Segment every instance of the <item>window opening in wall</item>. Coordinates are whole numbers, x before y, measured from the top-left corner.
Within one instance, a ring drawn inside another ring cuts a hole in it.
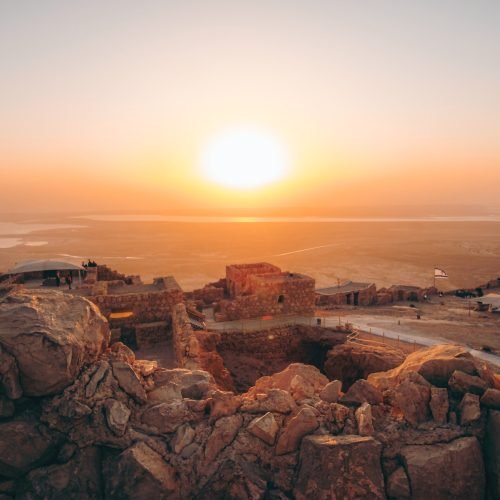
[[[278,299],[278,303],[280,304],[284,303],[285,299],[285,296],[283,295],[279,295]]]

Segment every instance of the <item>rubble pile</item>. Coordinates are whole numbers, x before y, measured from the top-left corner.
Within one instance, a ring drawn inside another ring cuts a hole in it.
[[[97,307],[85,299],[50,291],[32,296],[19,290],[0,299],[0,499],[135,498],[232,498],[236,499],[341,498],[497,498],[500,484],[500,382],[488,368],[457,346],[439,346],[412,353],[398,367],[357,380],[343,393],[342,381],[329,379],[315,367],[295,362],[274,375],[262,377],[243,395],[221,389],[210,372],[193,368],[162,369],[153,361],[137,360],[131,350],[119,342],[108,348],[109,328]]]

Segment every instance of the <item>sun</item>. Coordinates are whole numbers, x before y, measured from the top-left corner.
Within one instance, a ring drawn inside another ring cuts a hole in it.
[[[263,186],[277,181],[285,177],[288,166],[288,155],[282,143],[270,133],[250,128],[233,128],[222,132],[211,139],[203,149],[201,157],[201,170],[204,177],[213,182],[228,187],[242,189],[251,189]]]

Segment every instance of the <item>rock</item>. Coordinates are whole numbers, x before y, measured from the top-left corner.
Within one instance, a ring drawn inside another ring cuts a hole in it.
[[[439,424],[446,424],[449,407],[448,390],[444,388],[431,387],[431,397],[429,406],[433,417],[434,421]]]
[[[199,449],[200,445],[196,443],[191,443],[184,448],[180,454],[182,458],[187,459],[194,455]]]
[[[315,393],[315,388],[313,384],[304,378],[300,375],[295,375],[292,379],[290,383],[290,391],[292,396],[294,400],[299,401],[307,398],[311,398]]]
[[[480,401],[481,404],[489,408],[496,410],[500,410],[500,390],[489,388],[485,392],[481,398]]]
[[[112,365],[113,374],[121,388],[138,402],[145,402],[147,399],[146,393],[138,377],[130,365],[123,362],[113,362]]]
[[[19,378],[24,395],[29,396],[43,396],[56,394],[74,381],[83,366],[94,361],[107,347],[110,335],[108,323],[94,304],[84,298],[60,292],[37,290],[36,295],[31,291],[20,289],[5,297],[0,303],[0,345],[15,358],[19,372]]]
[[[275,451],[276,455],[283,455],[297,450],[303,437],[317,429],[319,425],[315,412],[309,408],[303,408],[292,418],[290,420],[278,440]]]
[[[356,381],[342,397],[341,402],[345,404],[361,405],[362,403],[367,402],[373,405],[381,404],[383,401],[382,393],[375,387],[362,378],[361,380]]]
[[[267,393],[259,393],[255,394],[255,399],[246,395],[249,393],[242,395],[242,400],[241,411],[251,413],[259,413],[274,412],[286,414],[291,412],[296,406],[295,402],[289,392],[279,389],[269,389]]]
[[[158,368],[158,362],[149,360],[137,360],[132,363],[128,363],[133,365],[134,369],[140,373],[143,377],[147,377],[153,374]]]
[[[372,438],[352,435],[340,436],[306,436],[302,443],[299,462],[299,470],[294,492],[294,496],[297,500],[324,499],[385,499],[384,482],[381,466],[381,444]]]
[[[0,342],[0,387],[8,398],[13,400],[18,399],[22,396],[22,390],[19,379],[19,372],[15,358],[5,351]]]
[[[97,390],[98,385],[102,381],[106,374],[109,368],[109,364],[105,361],[102,360],[97,363],[97,368],[91,377],[85,389],[85,395],[88,399],[94,396]]]
[[[460,416],[460,425],[468,425],[480,419],[481,415],[479,397],[478,395],[466,393],[464,396],[458,408]]]
[[[147,396],[150,401],[163,402],[170,402],[174,400],[182,399],[181,389],[179,385],[173,382],[164,385],[149,392]]]
[[[114,399],[109,399],[105,402],[104,407],[106,419],[107,424],[111,431],[118,436],[122,436],[125,432],[129,419],[131,412],[129,408],[122,403]]]
[[[457,439],[448,444],[414,445],[403,447],[401,453],[410,482],[412,495],[412,499],[450,498],[479,499],[484,497],[485,480],[483,460],[480,446],[475,436]]]
[[[473,376],[458,370],[455,370],[449,380],[448,385],[453,392],[462,394],[469,393],[481,395],[485,392],[488,387],[488,385],[484,380],[477,376]]]
[[[488,498],[496,499],[500,498],[500,411],[490,410],[488,414],[484,444],[485,456],[485,461],[488,481],[487,481],[489,497]]]
[[[418,384],[406,379],[402,383],[398,385],[394,392],[394,404],[401,410],[406,421],[413,425],[416,425],[429,419],[429,403],[431,391],[429,387],[424,385]]]
[[[344,390],[347,390],[356,380],[365,379],[372,373],[377,372],[383,372],[394,368],[403,363],[405,356],[402,351],[386,346],[369,346],[351,343],[344,343],[336,346],[327,353],[327,357],[324,364],[324,370],[329,379],[333,380],[335,379],[344,381]]]
[[[369,436],[373,435],[374,431],[372,416],[371,407],[370,403],[363,403],[360,407],[356,409],[355,415],[358,426],[358,431],[360,435],[365,436]]]
[[[4,476],[8,478],[16,478],[24,474],[35,467],[39,467],[49,462],[55,455],[55,443],[44,426],[33,421],[23,420],[17,420],[15,421],[0,423],[0,476]]]
[[[267,392],[267,390],[272,388],[279,389],[289,392],[293,392],[291,389],[292,380],[297,376],[308,383],[312,387],[313,393],[319,393],[324,386],[329,382],[328,378],[323,375],[315,366],[298,363],[292,363],[283,370],[270,376],[262,377],[255,382],[255,388],[256,392]]]
[[[233,415],[241,407],[241,396],[236,396],[233,392],[216,390],[211,393],[210,403],[210,418],[213,422],[221,417]]]
[[[184,401],[180,400],[167,403],[161,403],[145,410],[142,416],[142,422],[147,425],[156,428],[159,433],[168,433],[175,432],[179,426],[191,420],[192,416],[189,411]]]
[[[5,398],[4,396],[0,396],[0,418],[8,418],[13,416],[15,412],[15,407],[14,402],[9,399]]]
[[[175,453],[180,454],[185,448],[191,444],[195,436],[195,432],[192,427],[188,424],[183,424],[178,428],[174,437],[171,444],[173,449]]]
[[[459,370],[468,374],[474,375],[477,371],[478,362],[476,362],[471,354],[464,347],[448,344],[444,344],[421,349],[410,354],[401,365],[391,370],[384,372],[369,374],[368,381],[382,390],[396,386],[406,373],[413,371],[417,372],[433,385],[440,387],[447,387],[448,381],[455,370]]]
[[[25,487],[31,498],[58,500],[75,499],[81,500],[93,498],[103,498],[101,479],[100,451],[94,447],[89,447],[79,451],[75,457],[63,465],[52,465],[34,470],[28,474]]]
[[[342,382],[338,380],[334,380],[325,385],[324,388],[319,392],[319,397],[324,401],[331,403],[336,403],[340,397],[342,386]]]
[[[387,481],[387,495],[390,497],[400,499],[409,499],[411,495],[410,486],[409,482],[408,477],[403,467],[398,467],[389,477]]]
[[[134,352],[127,346],[121,342],[116,342],[111,345],[110,350],[110,359],[114,361],[121,361],[133,365],[136,359]]]
[[[205,457],[209,463],[214,460],[221,451],[224,448],[229,445],[233,441],[242,425],[243,419],[240,414],[227,417],[223,417],[216,421],[214,428],[207,441],[205,449]]]
[[[142,442],[138,442],[120,454],[117,459],[107,464],[104,476],[105,482],[105,498],[136,499],[158,499],[163,500],[178,497],[179,485],[176,478],[175,469],[164,461],[161,455]]]
[[[277,434],[279,430],[279,425],[271,412],[269,412],[264,415],[260,417],[258,417],[251,421],[247,428],[248,432],[249,432],[271,446],[274,444]]]

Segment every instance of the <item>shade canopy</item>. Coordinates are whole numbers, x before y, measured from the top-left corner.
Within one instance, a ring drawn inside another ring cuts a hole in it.
[[[85,269],[81,266],[65,260],[46,259],[44,260],[32,260],[19,263],[9,270],[7,274],[19,274],[32,272],[49,271],[76,270],[84,271]]]

